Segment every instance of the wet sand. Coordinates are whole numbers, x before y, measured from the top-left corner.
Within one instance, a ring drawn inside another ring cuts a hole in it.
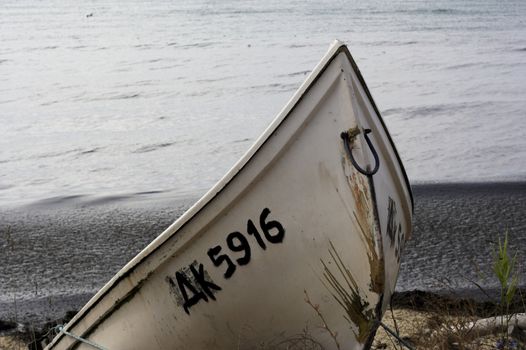
[[[89,200],[74,198],[64,198],[15,209],[5,209],[0,212],[0,246],[2,253],[0,257],[0,319],[30,322],[38,324],[62,317],[66,311],[78,309],[122,267],[165,229],[192,204],[193,200],[170,200],[143,197],[123,200],[112,198]]]
[[[187,209],[195,200],[177,200],[153,195],[136,198],[103,198],[97,199],[81,197],[58,198],[15,209],[0,209],[0,319],[36,324],[60,318],[69,310],[77,310],[127,262]],[[469,280],[475,280],[490,290],[497,285],[491,278],[482,281],[478,272],[490,273],[492,243],[507,230],[512,251],[519,250],[519,265],[525,266],[526,259],[526,182],[516,183],[469,184],[434,184],[414,186],[415,208],[414,234],[404,253],[398,287],[399,291],[418,289],[451,292],[474,295],[477,289]]]
[[[518,266],[526,267],[526,182],[511,183],[447,184],[421,185],[413,186],[415,203],[414,222],[414,232],[412,238],[408,243],[402,259],[401,270],[397,286],[398,291],[417,289],[448,292],[452,290],[460,294],[477,295],[478,289],[471,281],[476,281],[489,290],[497,287],[496,279],[492,277],[491,266],[494,249],[499,237],[503,238],[508,231],[510,252],[517,252]]]

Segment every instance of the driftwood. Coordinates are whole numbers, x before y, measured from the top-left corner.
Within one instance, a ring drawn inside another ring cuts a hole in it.
[[[526,313],[519,313],[521,314],[507,315],[499,316],[481,319],[470,323],[466,326],[475,334],[481,336],[498,333],[505,331],[508,325],[508,334],[512,334],[512,332],[519,330],[526,330]],[[510,320],[507,322],[508,318]]]

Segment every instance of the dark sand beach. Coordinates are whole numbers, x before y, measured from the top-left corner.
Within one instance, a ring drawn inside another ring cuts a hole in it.
[[[464,291],[468,294],[477,293],[477,289],[471,281],[475,281],[490,289],[498,287],[496,281],[492,276],[490,264],[493,260],[493,251],[500,236],[502,240],[507,231],[509,238],[510,252],[517,252],[518,266],[526,267],[526,182],[512,182],[506,183],[452,184],[413,185],[415,205],[414,216],[414,233],[404,253],[398,284],[398,290],[410,290],[417,289],[447,292],[453,290],[460,293]]]
[[[173,200],[159,194],[143,194],[134,196],[107,198],[73,197],[53,199],[14,209],[1,209],[0,214],[0,243],[3,251],[0,257],[0,319],[39,326],[48,321],[62,318],[68,310],[77,310],[116,272],[190,206],[195,200]],[[526,262],[526,182],[509,183],[449,184],[429,184],[413,186],[415,206],[413,235],[405,250],[397,290],[401,292],[414,289],[481,297],[472,281],[479,283],[490,291],[498,286],[491,274],[492,248],[498,238],[508,231],[511,251],[517,251],[520,266],[524,266]]]

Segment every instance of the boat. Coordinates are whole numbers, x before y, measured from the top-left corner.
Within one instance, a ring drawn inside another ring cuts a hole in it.
[[[413,201],[409,182],[392,140],[361,74],[347,47],[336,40],[317,66],[270,125],[226,175],[185,213],[128,263],[83,307],[47,346],[48,350],[70,349],[153,350],[160,349],[368,349],[395,288],[403,248],[412,231]]]

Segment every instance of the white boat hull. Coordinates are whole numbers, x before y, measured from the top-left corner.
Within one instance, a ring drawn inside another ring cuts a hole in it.
[[[302,349],[361,349],[367,347],[395,287],[403,245],[411,230],[412,200],[404,171],[382,121],[359,72],[345,46],[336,42],[290,102],[248,152],[220,182],[186,213],[129,263],[92,299],[66,327],[68,331],[108,349],[293,349],[301,338]],[[340,134],[350,129],[362,132],[350,141],[357,164],[374,168],[374,159],[363,137],[363,129],[371,129],[370,138],[379,156],[379,170],[372,176],[362,175],[352,163]],[[92,347],[62,333],[48,345],[48,349],[92,349]]]

